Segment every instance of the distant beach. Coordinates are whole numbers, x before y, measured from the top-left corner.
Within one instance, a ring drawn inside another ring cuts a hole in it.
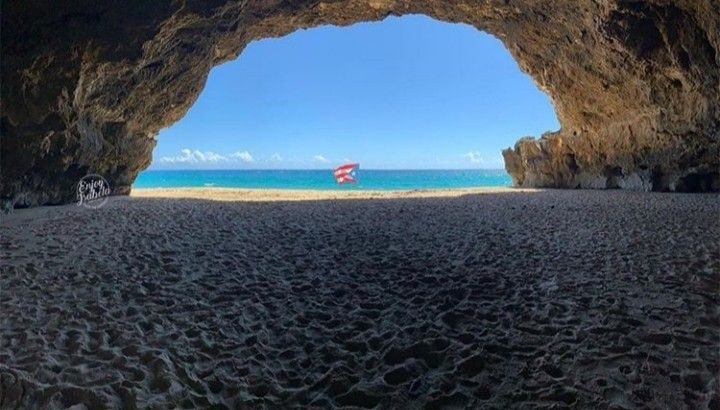
[[[422,189],[393,191],[389,190],[345,190],[341,189],[329,190],[289,189],[254,189],[209,187],[199,188],[133,188],[130,196],[140,198],[199,199],[221,201],[294,201],[327,200],[374,199],[429,198],[455,197],[474,194],[512,192],[528,192],[539,191],[536,189],[524,189],[505,187],[466,188],[446,189]]]
[[[512,181],[509,175],[503,169],[437,170],[366,170],[361,167],[358,174],[359,182],[339,186],[334,179],[331,169],[313,170],[148,170],[140,174],[133,185],[134,188],[189,188],[206,187],[229,188],[269,189],[322,190],[340,190],[347,191],[370,190],[386,191],[391,190],[448,189],[482,187],[509,187]]]

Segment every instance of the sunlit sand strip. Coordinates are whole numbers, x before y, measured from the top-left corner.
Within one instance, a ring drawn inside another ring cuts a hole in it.
[[[539,190],[502,187],[488,187],[484,188],[450,189],[432,189],[397,191],[385,191],[369,190],[365,191],[347,190],[299,190],[265,189],[215,188],[160,188],[132,189],[131,197],[152,198],[181,198],[202,199],[222,201],[294,201],[317,200],[362,199],[422,198],[441,197],[456,197],[471,194],[505,193],[522,192],[533,192]]]

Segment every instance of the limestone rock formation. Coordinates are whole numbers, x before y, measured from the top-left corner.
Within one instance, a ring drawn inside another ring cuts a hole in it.
[[[248,42],[323,24],[343,25],[419,12],[444,21],[466,23],[497,36],[554,102],[562,129],[537,140],[523,139],[503,156],[517,186],[536,186],[705,191],[720,189],[720,3],[713,0],[481,0],[256,0],[156,0],[90,2],[29,0],[2,3],[0,158],[1,175],[0,198],[18,207],[73,202],[78,179],[91,172],[103,175],[117,194],[126,193],[137,174],[149,164],[158,131],[180,119],[198,96],[212,67],[237,57]]]

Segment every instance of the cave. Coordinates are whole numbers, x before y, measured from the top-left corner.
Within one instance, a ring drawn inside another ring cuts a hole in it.
[[[717,185],[712,184],[716,184],[720,177],[717,172],[709,172],[705,173],[689,173],[679,180],[677,185],[674,191],[681,192],[717,191],[719,189]]]
[[[437,409],[718,408],[720,404],[720,247],[719,200],[720,165],[720,2],[713,0],[296,0],[212,0],[62,1],[31,0],[2,2],[0,124],[0,409],[9,408],[310,408]],[[538,136],[519,136],[516,144],[501,153],[515,188],[378,192],[298,191],[201,188],[190,193],[145,193],[131,187],[138,174],[150,164],[159,131],[182,119],[198,98],[213,67],[237,58],[250,42],[323,25],[341,26],[411,14],[472,26],[500,39],[518,64],[553,101],[561,129]]]
[[[127,194],[138,173],[149,165],[159,130],[181,119],[198,96],[212,67],[238,57],[248,42],[325,24],[342,25],[382,19],[390,15],[422,14],[443,21],[469,24],[500,39],[521,67],[552,98],[562,129],[537,138],[524,137],[503,153],[506,169],[518,187],[591,188],[617,187],[627,189],[663,191],[684,190],[717,192],[720,161],[720,6],[708,1],[681,0],[671,5],[662,0],[634,1],[622,0],[586,1],[566,0],[549,3],[497,0],[483,2],[422,0],[258,1],[162,1],[131,2],[9,2],[3,4],[2,35],[1,199],[5,208],[68,203],[75,199],[75,184],[86,174],[104,175],[117,195]],[[622,169],[621,175],[606,175],[609,167]],[[691,175],[703,174],[701,184]]]

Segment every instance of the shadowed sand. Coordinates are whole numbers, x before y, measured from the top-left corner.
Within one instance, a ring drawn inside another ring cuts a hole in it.
[[[443,408],[597,408],[638,409],[719,408],[718,375],[720,368],[720,199],[718,195],[645,194],[616,191],[445,191],[441,193],[352,193],[344,200],[327,199],[347,194],[305,192],[303,200],[292,201],[281,191],[199,190],[135,191],[132,198],[113,198],[97,211],[75,206],[21,210],[3,220],[0,242],[0,408],[66,408],[81,404],[88,408],[321,408],[344,407],[388,409]]]

